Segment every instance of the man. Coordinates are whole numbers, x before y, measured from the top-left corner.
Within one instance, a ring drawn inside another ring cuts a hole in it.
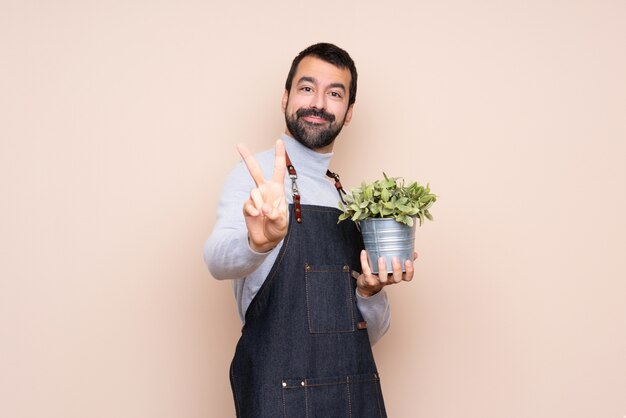
[[[286,81],[282,102],[286,125],[285,133],[272,149],[253,157],[244,145],[237,146],[243,160],[229,175],[220,201],[215,228],[205,246],[205,260],[214,278],[232,280],[240,316],[245,325],[229,372],[238,417],[377,417],[386,416],[378,375],[370,347],[388,331],[390,316],[384,286],[413,279],[413,261],[405,261],[405,274],[398,259],[393,260],[393,271],[388,274],[384,258],[379,261],[379,275],[372,274],[358,229],[353,222],[337,223],[341,186],[328,170],[335,138],[351,122],[357,87],[357,70],[348,53],[332,44],[320,43],[306,48],[294,60]]]

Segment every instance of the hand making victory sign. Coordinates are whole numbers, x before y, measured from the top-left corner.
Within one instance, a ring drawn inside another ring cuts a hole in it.
[[[253,156],[244,144],[237,145],[237,149],[256,185],[250,192],[250,196],[243,206],[243,212],[248,232],[250,248],[258,252],[266,252],[272,249],[286,236],[288,224],[288,212],[285,195],[284,184],[284,179],[286,171],[286,160],[284,143],[279,139],[275,146],[275,155],[274,170],[272,178],[268,180],[264,178],[262,170]]]

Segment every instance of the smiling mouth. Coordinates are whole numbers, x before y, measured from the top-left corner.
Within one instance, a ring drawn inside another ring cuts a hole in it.
[[[309,108],[307,109],[299,109],[296,113],[297,117],[309,125],[315,126],[319,126],[328,123],[332,123],[334,120],[334,115],[330,114],[318,109]]]
[[[314,116],[305,116],[301,118],[306,122],[312,124],[318,125],[323,124],[329,122],[326,118]]]

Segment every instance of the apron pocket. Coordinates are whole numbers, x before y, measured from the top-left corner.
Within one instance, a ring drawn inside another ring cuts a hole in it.
[[[351,418],[383,418],[387,416],[382,395],[379,378],[377,374],[362,375],[354,376],[350,379],[349,386],[351,399],[350,406]]]
[[[305,263],[306,298],[309,333],[326,333],[353,332],[355,328],[353,293],[349,265],[315,266]]]
[[[314,418],[322,417],[327,418],[377,418],[386,417],[385,413],[377,374],[363,374],[359,375],[326,378],[291,379],[282,381],[283,394],[284,418],[301,418],[305,417]]]

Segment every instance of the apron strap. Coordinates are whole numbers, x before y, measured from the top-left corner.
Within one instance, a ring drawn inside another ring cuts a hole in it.
[[[295,209],[297,223],[302,223],[302,215],[300,201],[300,196],[296,181],[297,179],[297,173],[286,151],[285,150],[286,165],[291,182],[292,186],[292,197]]]
[[[292,190],[292,197],[294,205],[296,215],[296,219],[297,223],[302,223],[302,214],[300,200],[301,197],[297,185],[297,172],[290,159],[287,152],[285,150],[286,163],[286,167],[288,171],[289,176],[291,180]],[[346,204],[342,196],[346,193],[342,186],[339,175],[327,169],[326,175],[331,178],[335,179],[335,187],[337,190],[342,203]]]

